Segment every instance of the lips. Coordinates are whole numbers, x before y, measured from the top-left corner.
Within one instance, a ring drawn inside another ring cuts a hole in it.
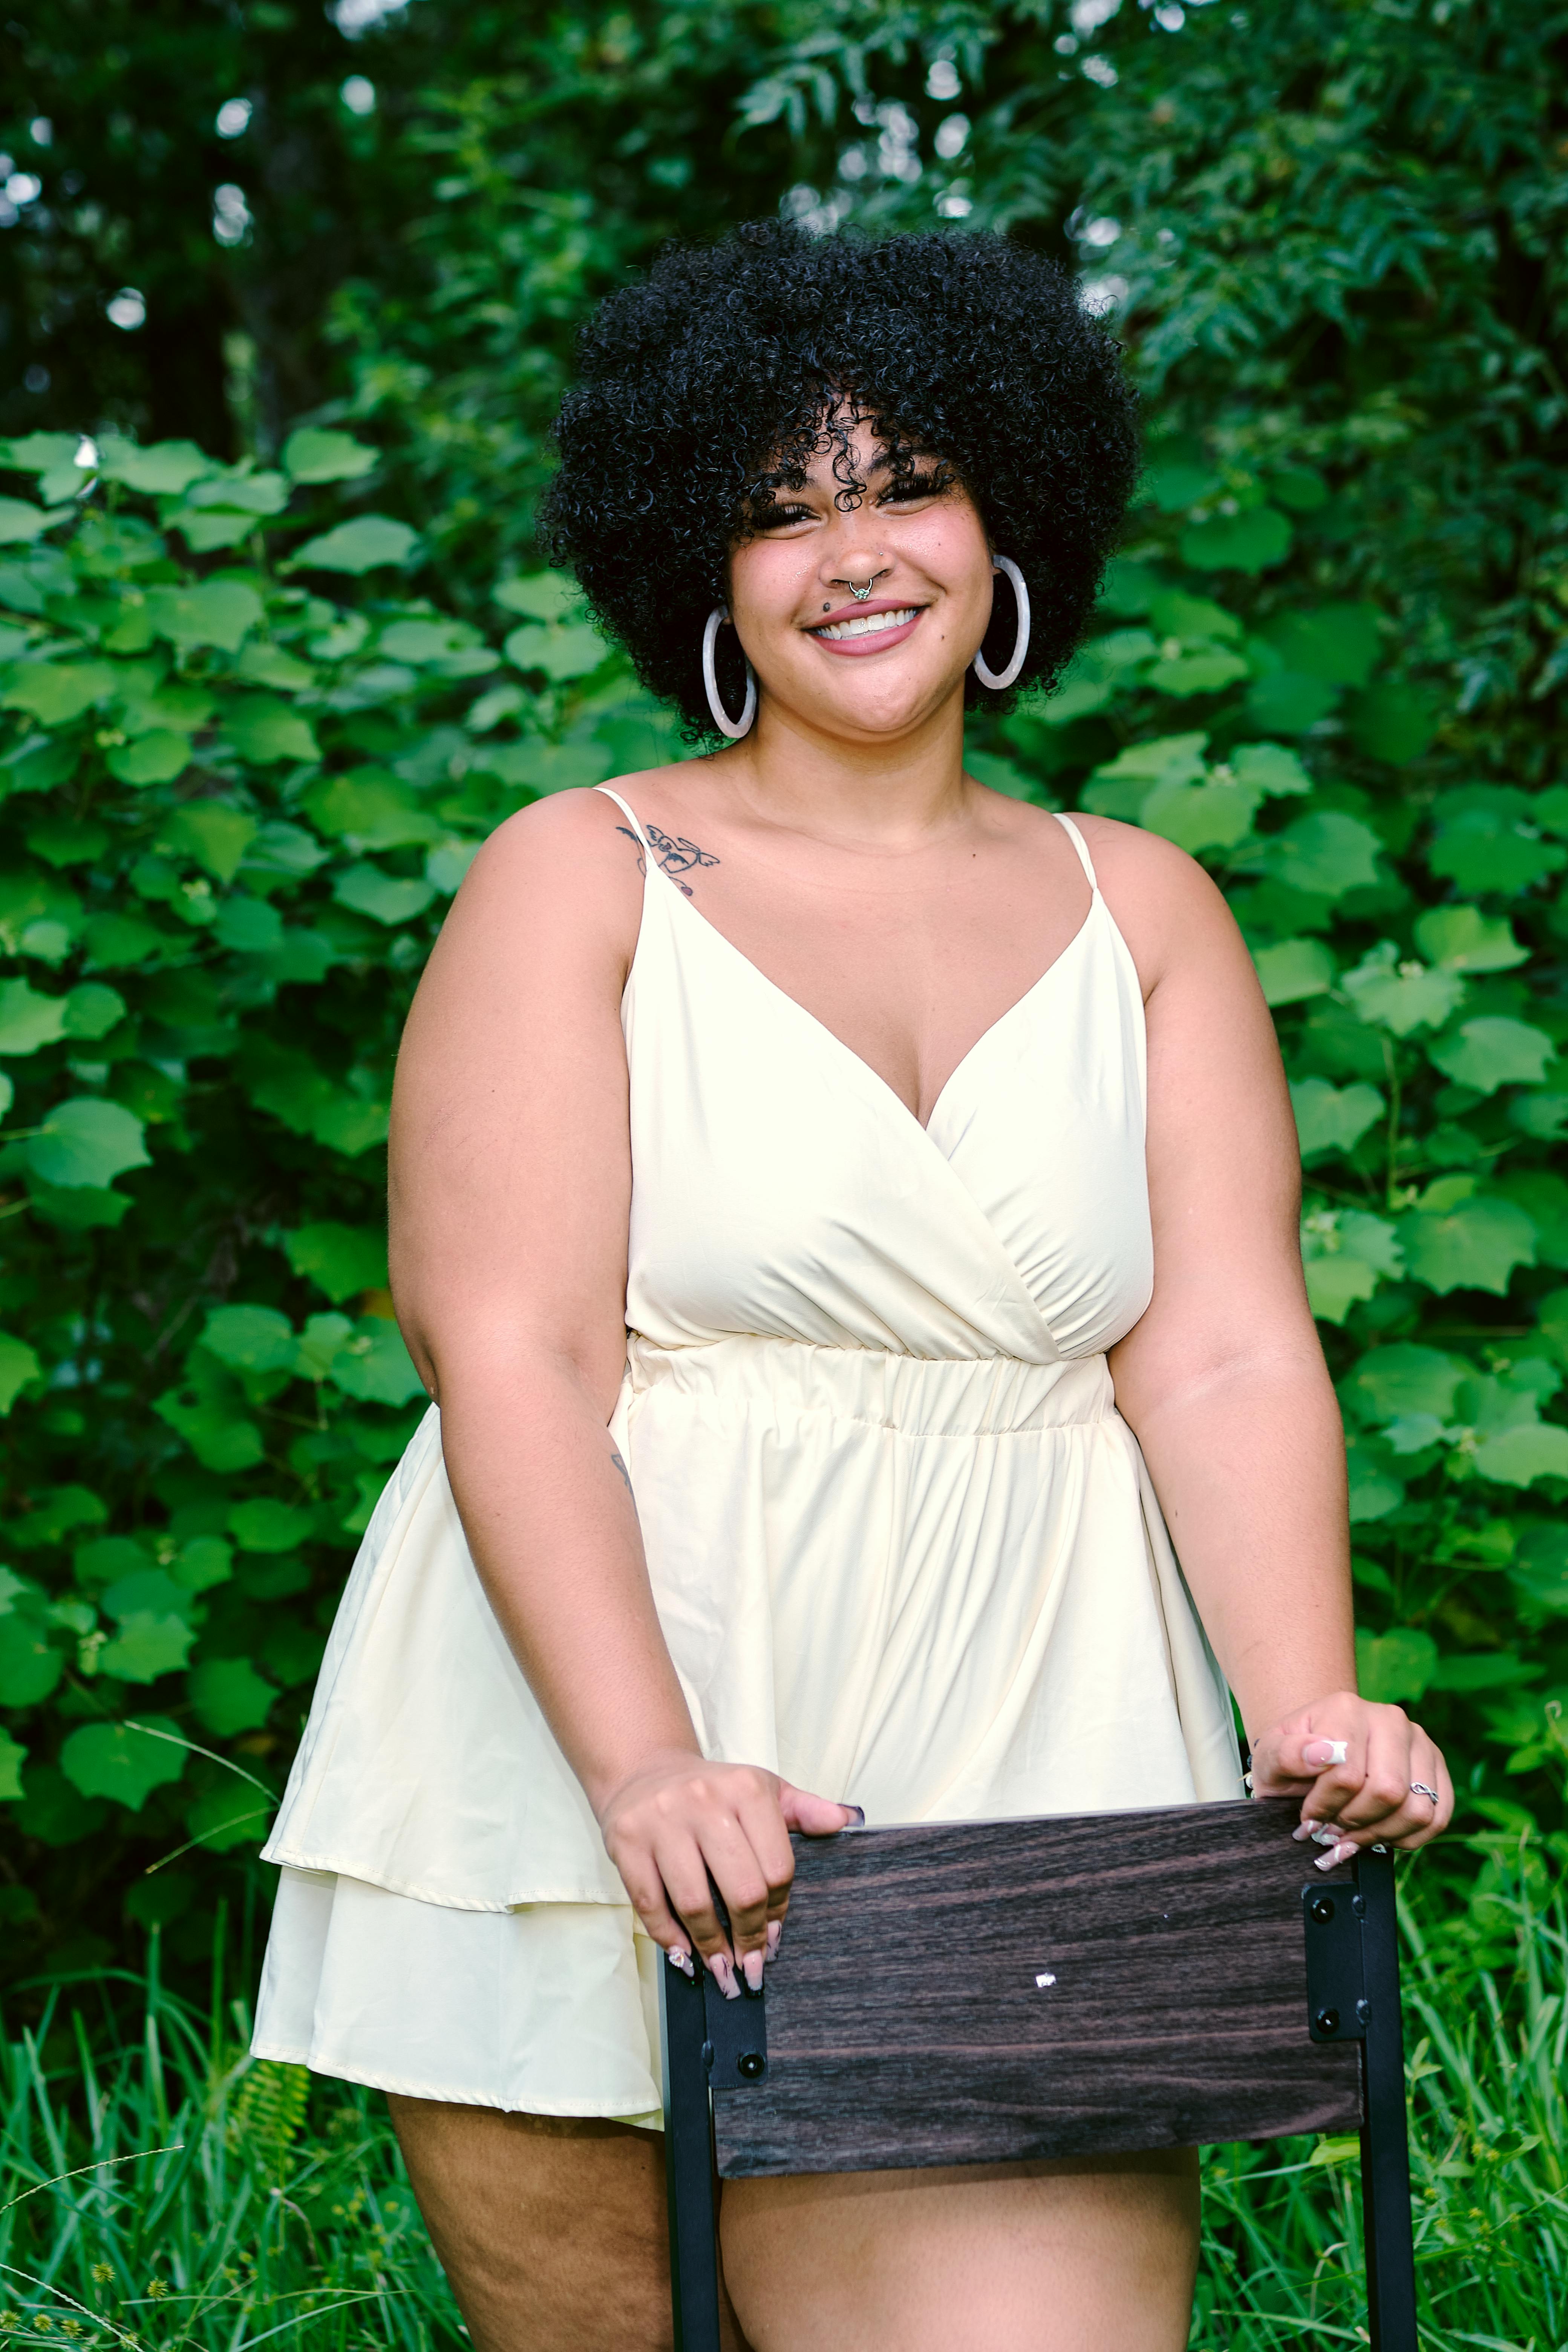
[[[918,622],[923,608],[917,605],[899,604],[889,600],[866,612],[842,612],[808,632],[828,651],[837,657],[863,657],[894,646],[905,641]]]

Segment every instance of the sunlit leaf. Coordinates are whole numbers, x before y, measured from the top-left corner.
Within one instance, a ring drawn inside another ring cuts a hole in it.
[[[311,569],[359,575],[382,567],[405,565],[417,545],[418,536],[407,524],[382,515],[365,515],[343,523],[303,543],[289,560],[289,570]]]
[[[179,1781],[188,1760],[186,1749],[180,1742],[177,1726],[167,1717],[157,1716],[137,1719],[149,1727],[143,1729],[126,1722],[84,1724],[69,1734],[60,1751],[60,1769],[83,1795],[108,1797],[133,1811],[139,1811],[153,1790]]]

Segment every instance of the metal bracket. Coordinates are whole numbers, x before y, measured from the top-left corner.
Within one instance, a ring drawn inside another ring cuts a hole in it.
[[[768,2070],[765,1990],[754,1994],[746,1989],[738,1999],[726,2000],[710,1974],[704,1970],[703,1991],[706,2037],[702,2052],[710,2087],[714,2093],[753,2088],[765,2078]]]
[[[1301,1888],[1306,1954],[1309,2032],[1314,2042],[1365,2042],[1371,2006],[1367,1995],[1363,1929],[1367,1909],[1364,1895],[1344,1883],[1326,1887],[1321,1883]]]

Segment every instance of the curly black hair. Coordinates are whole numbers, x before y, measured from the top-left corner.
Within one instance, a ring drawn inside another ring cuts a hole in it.
[[[744,226],[711,247],[668,248],[643,281],[606,298],[581,333],[578,379],[555,420],[561,466],[541,505],[541,535],[552,558],[573,568],[600,624],[625,646],[647,687],[679,708],[694,741],[714,732],[701,680],[700,639],[709,611],[726,601],[727,559],[781,488],[799,490],[805,463],[834,443],[841,503],[864,491],[847,459],[847,425],[868,422],[898,476],[933,460],[973,496],[993,547],[1020,565],[1033,604],[1030,646],[1017,686],[1054,684],[1080,637],[1138,470],[1135,398],[1120,368],[1118,345],[1084,310],[1071,278],[1047,260],[994,234],[928,233],[867,240],[767,221]],[[984,649],[991,668],[1004,667],[1014,642],[1014,599],[1001,593]],[[721,683],[738,703],[742,678],[734,637],[721,634],[733,676]],[[997,709],[1012,698],[983,690],[971,671],[966,698]]]

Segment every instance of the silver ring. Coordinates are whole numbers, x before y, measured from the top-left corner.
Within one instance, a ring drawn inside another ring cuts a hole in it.
[[[1436,1806],[1440,1801],[1437,1790],[1422,1783],[1414,1782],[1409,1785],[1411,1793],[1419,1794],[1426,1797]]]

